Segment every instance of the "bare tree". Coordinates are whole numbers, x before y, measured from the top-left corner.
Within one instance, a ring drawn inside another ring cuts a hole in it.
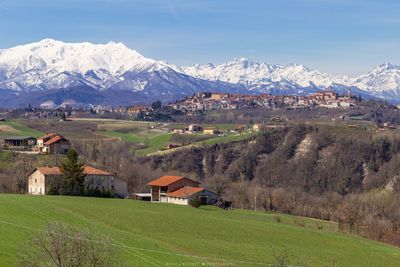
[[[23,245],[19,254],[20,266],[29,267],[54,266],[59,267],[68,267],[83,266],[100,267],[117,266],[116,250],[115,246],[110,245],[109,240],[95,236],[90,231],[84,230],[76,230],[71,227],[59,222],[49,224],[41,233]]]

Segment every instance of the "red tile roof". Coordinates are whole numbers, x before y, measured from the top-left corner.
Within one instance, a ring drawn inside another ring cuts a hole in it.
[[[39,140],[43,140],[48,139],[58,134],[56,133],[50,133],[46,134],[46,135],[39,138],[37,139]]]
[[[50,145],[55,143],[63,139],[63,137],[59,135],[56,135],[56,136],[45,142],[44,145]]]
[[[85,165],[84,168],[84,173],[87,175],[100,175],[107,176],[112,175],[112,174],[106,171],[101,170],[90,166]],[[59,167],[37,167],[36,170],[38,170],[45,175],[61,175],[62,173]]]
[[[167,186],[180,180],[186,178],[182,176],[163,176],[159,178],[148,183],[147,185],[152,186]]]
[[[178,197],[185,198],[193,195],[197,193],[206,190],[203,188],[197,187],[193,187],[188,186],[181,188],[173,192],[167,193],[167,196],[172,197]]]
[[[62,174],[59,167],[39,167],[35,169],[38,170],[45,175],[60,175]]]
[[[101,170],[102,169],[98,169],[90,166],[85,165],[84,168],[84,173],[88,175],[113,175],[110,172]]]

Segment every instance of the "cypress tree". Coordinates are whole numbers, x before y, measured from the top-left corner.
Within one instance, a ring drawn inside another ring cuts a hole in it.
[[[60,169],[63,175],[63,194],[68,195],[81,195],[84,193],[85,185],[85,178],[86,174],[84,172],[84,161],[80,160],[77,151],[73,149],[70,149],[67,154],[67,159],[61,163]]]

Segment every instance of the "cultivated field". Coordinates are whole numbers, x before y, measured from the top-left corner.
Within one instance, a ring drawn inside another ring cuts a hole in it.
[[[180,266],[198,264],[213,264],[217,266],[265,266],[275,263],[275,256],[286,249],[291,260],[290,264],[298,266],[397,266],[400,261],[400,249],[358,237],[337,233],[335,224],[310,219],[274,214],[239,210],[225,211],[211,207],[203,207],[196,209],[189,207],[125,200],[70,197],[14,195],[0,195],[0,266],[14,266],[17,261],[17,251],[23,242],[39,232],[46,223],[61,220],[78,228],[87,227],[99,234],[109,237],[113,245],[120,247],[120,254],[126,266]]]

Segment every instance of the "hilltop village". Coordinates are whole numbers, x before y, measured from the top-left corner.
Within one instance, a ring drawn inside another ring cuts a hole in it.
[[[184,114],[202,111],[223,110],[250,109],[255,108],[278,109],[282,108],[291,109],[299,109],[319,107],[322,108],[337,109],[341,108],[344,109],[357,107],[360,99],[351,94],[351,90],[349,90],[347,95],[340,95],[329,88],[327,90],[314,93],[307,96],[281,95],[262,94],[258,95],[219,93],[203,92],[197,93],[190,97],[168,104],[163,108],[183,112]],[[150,113],[154,107],[142,105],[130,107],[127,112],[131,114]]]

